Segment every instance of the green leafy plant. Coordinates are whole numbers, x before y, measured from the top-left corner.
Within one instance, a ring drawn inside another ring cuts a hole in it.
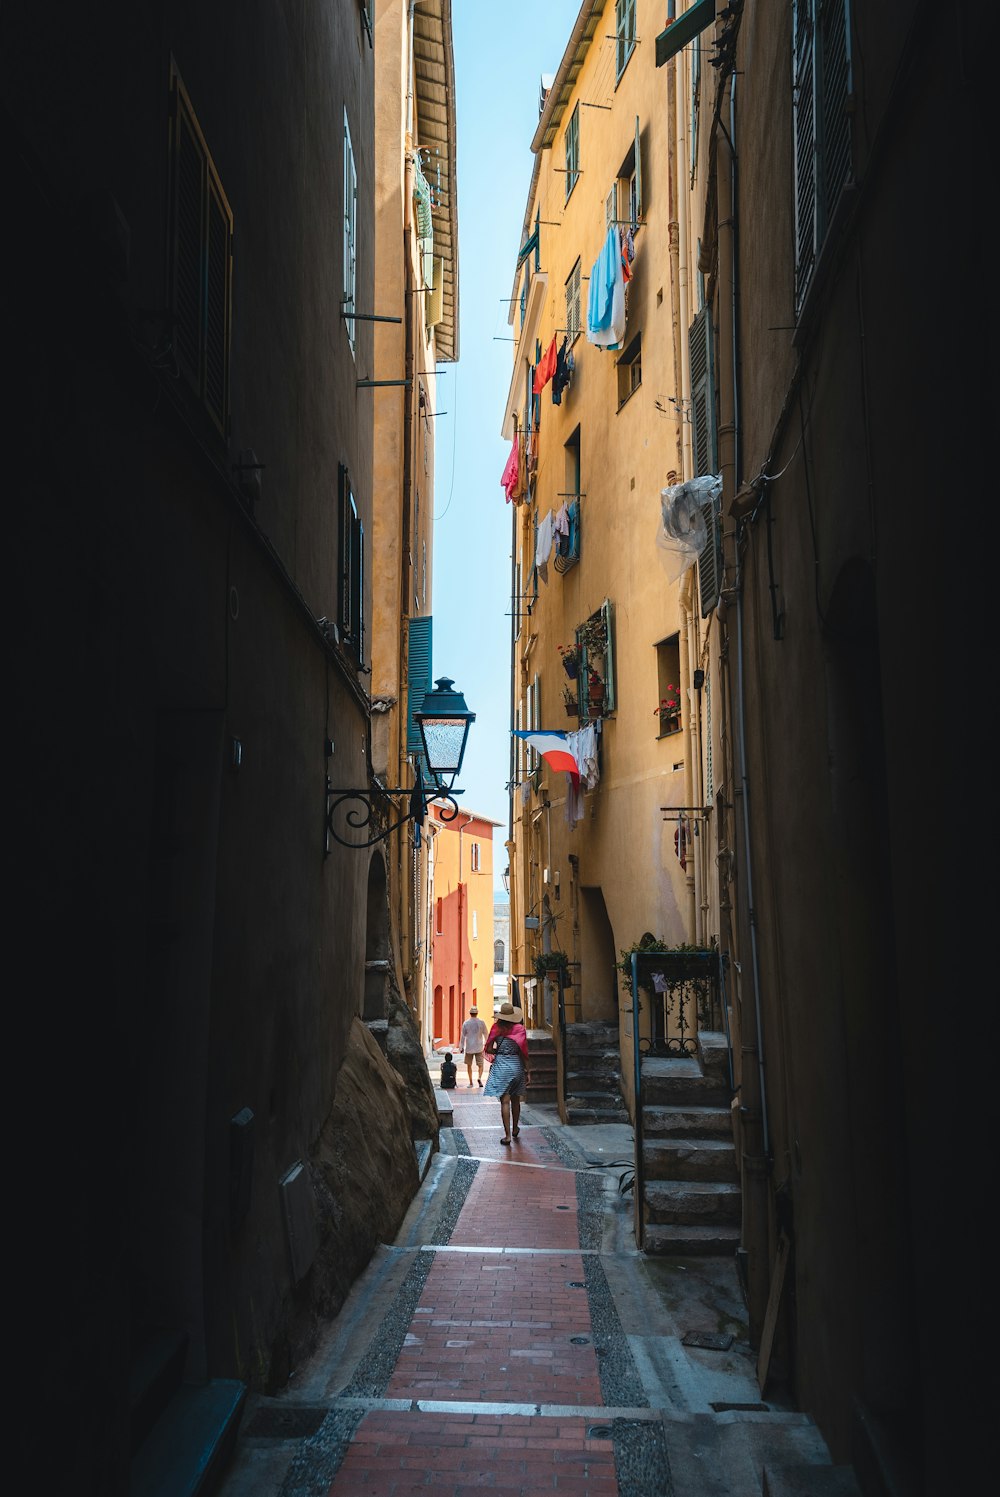
[[[620,959],[615,965],[622,975],[623,985],[630,995],[632,991],[632,956],[633,952],[643,955],[672,952],[703,952],[715,949],[714,942],[711,948],[689,943],[668,944],[648,932],[630,946],[621,950]],[[640,980],[640,986],[645,986]]]
[[[563,950],[554,950],[549,952],[538,954],[534,960],[534,969],[536,976],[542,977],[551,972],[567,972],[569,967],[569,955]]]

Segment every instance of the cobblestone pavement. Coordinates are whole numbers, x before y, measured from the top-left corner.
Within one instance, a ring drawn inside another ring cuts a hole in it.
[[[597,1497],[759,1497],[761,1462],[777,1443],[790,1459],[823,1459],[824,1450],[808,1420],[775,1402],[761,1403],[734,1264],[712,1260],[648,1260],[634,1248],[631,1199],[632,1133],[626,1125],[563,1128],[553,1107],[524,1107],[519,1136],[502,1147],[499,1105],[462,1077],[453,1098],[454,1115],[394,1245],[379,1249],[312,1360],[277,1398],[251,1395],[221,1497],[462,1497],[484,1490],[520,1497],[543,1493]]]

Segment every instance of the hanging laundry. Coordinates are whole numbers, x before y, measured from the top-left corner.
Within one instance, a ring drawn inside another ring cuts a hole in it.
[[[514,497],[514,491],[517,487],[517,457],[518,453],[517,432],[515,432],[513,445],[511,447],[509,456],[500,479],[500,485],[507,497],[508,505]]]
[[[552,379],[552,402],[556,405],[560,405],[563,391],[569,386],[574,366],[574,360],[572,352],[568,349],[568,338],[565,336],[557,356],[556,369]]]
[[[631,226],[621,229],[621,252],[623,279],[626,283],[632,279],[633,273],[631,268],[635,253],[634,232]]]
[[[688,835],[685,818],[678,818],[678,824],[674,834],[675,853],[682,869],[686,871],[687,863],[687,855]]]
[[[526,741],[555,772],[563,771],[570,775],[579,778],[579,766],[568,744],[569,734],[560,731],[538,730],[539,731],[514,729],[511,735]]]
[[[608,228],[603,247],[591,271],[588,294],[587,339],[596,346],[611,349],[619,349],[625,330],[625,291],[622,267],[621,242],[615,225],[611,223]]]
[[[556,338],[553,336],[551,344],[536,367],[533,382],[533,394],[539,394],[556,372],[557,360]]]
[[[554,530],[554,517],[551,509],[538,524],[536,536],[535,564],[538,574],[542,581],[547,583],[548,573],[548,560],[553,546]]]
[[[594,722],[579,730],[579,738],[576,751],[577,760],[580,766],[581,779],[587,791],[595,789],[599,782],[599,756],[598,737],[600,730],[600,722]]]
[[[569,554],[569,544],[570,524],[568,508],[565,499],[554,517],[553,528],[556,552],[557,556],[565,556]]]

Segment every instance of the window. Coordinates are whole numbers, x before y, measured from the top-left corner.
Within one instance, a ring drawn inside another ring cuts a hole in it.
[[[437,897],[436,902],[435,925],[435,934],[443,934],[443,897]]]
[[[341,640],[359,668],[364,664],[364,535],[363,526],[351,488],[348,471],[342,463],[339,467],[340,551],[339,614],[338,620]]]
[[[641,383],[641,334],[637,334],[631,341],[620,357],[617,364],[618,394],[618,409],[620,410]]]
[[[565,284],[566,306],[566,328],[568,343],[572,344],[581,332],[581,262],[578,258]]]
[[[671,735],[681,730],[680,663],[679,636],[675,634],[656,645],[657,685],[658,695],[657,704],[654,709],[654,720],[658,738]]]
[[[356,285],[357,177],[346,108],[344,114],[343,192],[343,290],[342,301],[350,347],[354,352],[356,331],[352,313],[356,310],[355,301]]]
[[[478,912],[474,909],[471,913],[471,936],[473,940],[478,940]]]
[[[616,703],[613,640],[613,609],[610,600],[605,600],[601,607],[576,628],[575,637],[581,652],[580,667],[577,682],[580,721],[593,720],[615,710]]]
[[[470,849],[470,867],[473,872],[477,872],[481,870],[481,845],[477,842],[472,842]]]
[[[565,134],[565,156],[566,178],[565,197],[567,201],[575,186],[579,175],[579,103],[572,112]]]
[[[795,176],[795,315],[800,315],[840,194],[851,178],[851,96],[853,91],[849,0],[793,0],[793,108]]]
[[[180,372],[222,436],[228,436],[233,248],[233,216],[189,99],[175,68],[171,70],[169,270],[169,291],[175,354]]]
[[[505,944],[503,940],[497,939],[494,943],[494,971],[499,972],[504,971],[505,957]]]
[[[634,230],[638,228],[642,218],[643,206],[641,156],[640,119],[636,115],[634,139],[618,171],[615,183],[608,197],[606,208],[606,219],[609,224],[613,220]]]
[[[635,41],[635,0],[616,0],[616,81],[620,78],[634,49]]]

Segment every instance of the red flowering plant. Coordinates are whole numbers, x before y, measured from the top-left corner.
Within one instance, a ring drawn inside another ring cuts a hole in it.
[[[679,715],[681,710],[680,688],[668,683],[665,696],[661,699],[658,706],[654,711],[654,715],[658,717],[662,723]]]

